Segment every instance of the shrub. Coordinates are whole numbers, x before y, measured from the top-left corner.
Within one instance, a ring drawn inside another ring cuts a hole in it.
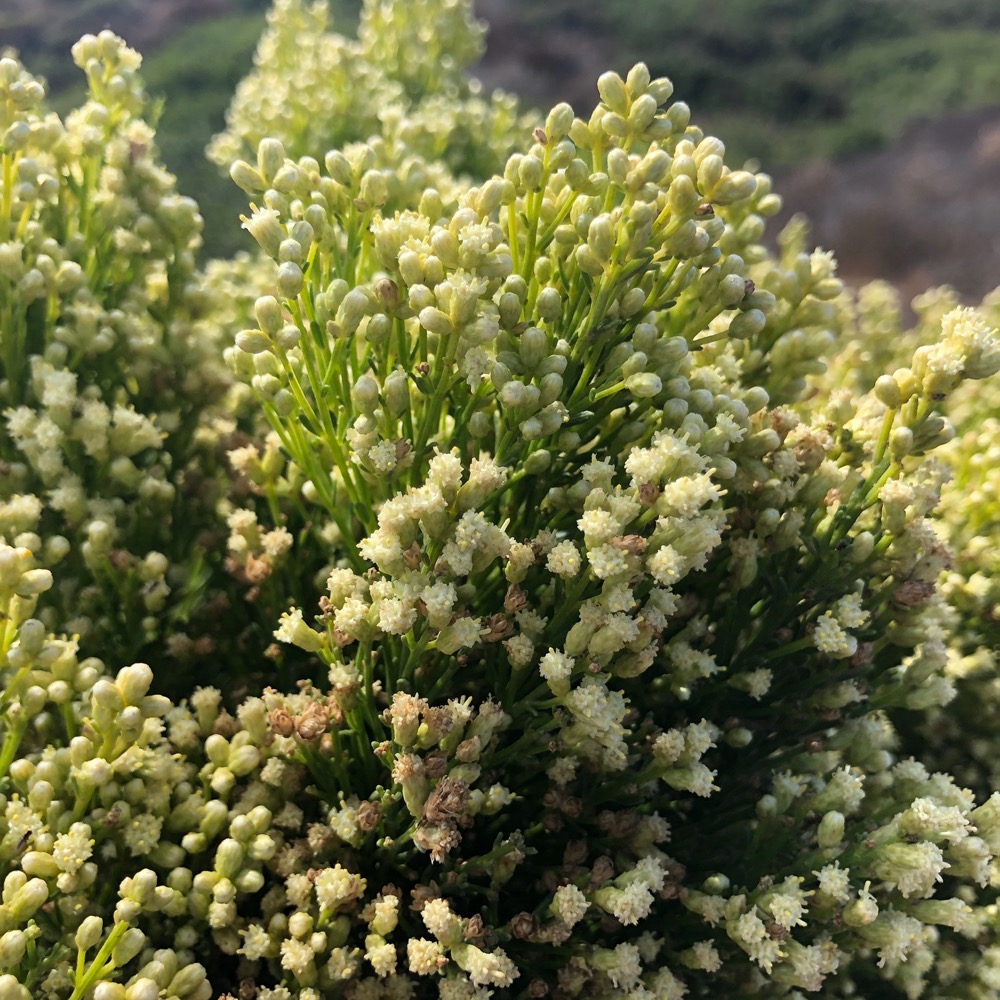
[[[31,211],[23,146],[52,132],[53,166],[38,167],[54,234],[26,251],[46,290],[34,305],[20,274],[3,340],[10,440],[35,494],[51,486],[16,421],[47,419],[88,457],[94,509],[118,511],[113,455],[91,454],[76,423],[114,384],[74,347],[80,324],[46,271],[110,269],[139,329],[183,331],[155,343],[177,371],[198,350],[187,435],[149,437],[143,459],[200,487],[176,493],[165,549],[201,530],[203,578],[175,612],[166,593],[142,639],[184,657],[210,686],[153,694],[154,671],[140,662],[117,669],[132,592],[98,591],[111,610],[80,640],[110,651],[79,660],[73,631],[81,577],[129,563],[64,534],[63,562],[50,557],[63,509],[50,503],[25,522],[10,491],[0,557],[3,668],[0,998],[207,998],[223,991],[264,1000],[521,997],[844,996],[989,997],[996,979],[994,882],[1000,845],[1000,793],[994,791],[996,606],[995,390],[977,388],[1000,367],[995,302],[967,310],[941,291],[920,300],[917,328],[904,332],[893,298],[877,286],[850,301],[827,253],[806,250],[804,227],[790,227],[774,255],[760,241],[780,203],[766,175],[726,167],[724,149],[643,65],[599,78],[600,102],[587,119],[560,104],[530,130],[474,137],[478,157],[500,161],[478,176],[451,143],[453,124],[494,114],[459,75],[479,37],[464,3],[417,4],[368,3],[357,43],[326,35],[322,9],[281,2],[216,153],[236,142],[257,147],[231,174],[252,199],[244,223],[262,251],[195,277],[212,309],[200,326],[179,294],[158,312],[147,293],[188,263],[158,247],[153,276],[143,279],[141,249],[66,235],[114,178],[116,132],[96,132],[91,172],[59,158],[59,126],[31,110],[5,125],[3,202],[11,235]],[[134,55],[108,34],[78,47],[117,128],[138,101]],[[102,353],[133,401],[150,398],[144,355],[122,341]],[[42,96],[12,59],[2,65],[10,109]],[[454,49],[428,58],[398,45],[425,24]],[[232,615],[211,604],[193,636],[182,615],[210,593],[231,595]],[[114,521],[125,552],[151,527],[142,509]],[[345,109],[346,120],[280,114],[286,103]],[[91,389],[53,401],[48,367]],[[357,77],[385,89],[369,109],[346,88]],[[237,329],[224,353],[236,384],[216,373],[209,351]],[[291,84],[292,41],[298,42],[310,87]],[[253,136],[254,108],[281,133]],[[35,367],[30,396],[14,382]]]

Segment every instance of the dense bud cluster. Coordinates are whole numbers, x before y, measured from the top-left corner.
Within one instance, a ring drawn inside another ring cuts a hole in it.
[[[81,39],[72,56],[87,78],[90,99],[63,120],[45,108],[43,87],[12,58],[0,60],[0,123],[3,187],[0,202],[0,311],[4,328],[0,353],[0,402],[3,412],[0,535],[31,550],[43,566],[60,566],[60,587],[48,621],[77,632],[90,649],[131,654],[162,634],[163,614],[182,596],[196,533],[174,522],[180,502],[189,501],[188,528],[197,505],[183,478],[194,455],[194,432],[207,407],[216,403],[228,379],[218,360],[218,328],[203,321],[211,302],[194,264],[201,223],[194,201],[177,193],[173,178],[159,161],[152,129],[143,118],[147,104],[138,75],[139,56],[109,32]]]
[[[356,42],[327,32],[325,6],[280,0],[213,153],[252,199],[243,222],[260,253],[194,271],[197,217],[152,160],[134,54],[107,33],[78,46],[93,100],[63,125],[40,109],[41,89],[13,60],[0,61],[4,215],[12,240],[0,248],[6,421],[0,525],[0,1000],[321,1000],[415,1000],[859,996],[984,1000],[996,992],[1000,813],[997,760],[997,439],[998,301],[964,309],[946,289],[916,300],[917,326],[905,332],[894,297],[881,285],[845,295],[829,254],[807,250],[805,227],[793,223],[771,253],[762,234],[781,204],[766,175],[727,164],[725,149],[644,65],[598,78],[599,103],[584,117],[565,104],[526,124],[506,97],[485,100],[463,75],[482,39],[464,0],[366,1]],[[135,630],[213,685],[161,694],[162,674],[118,652]],[[233,631],[220,592],[234,581],[253,614]]]

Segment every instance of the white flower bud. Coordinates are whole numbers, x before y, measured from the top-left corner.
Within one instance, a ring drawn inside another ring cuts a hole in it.
[[[184,998],[196,992],[206,982],[207,974],[204,966],[199,963],[192,963],[181,969],[171,980],[166,989],[166,994]]]
[[[281,142],[275,138],[267,137],[258,142],[257,157],[259,171],[266,185],[271,185],[275,176],[284,164],[285,158],[285,151]]]
[[[603,102],[613,111],[623,115],[628,111],[628,95],[625,84],[617,73],[609,71],[602,74],[598,80],[598,91]]]
[[[16,929],[7,932],[0,936],[0,966],[8,968],[15,966],[21,961],[26,949],[28,938],[24,931]]]
[[[32,1000],[31,995],[27,989],[11,974],[0,975],[0,1000]]]
[[[255,195],[266,190],[267,184],[261,172],[243,160],[237,160],[230,166],[230,177],[246,194]]]

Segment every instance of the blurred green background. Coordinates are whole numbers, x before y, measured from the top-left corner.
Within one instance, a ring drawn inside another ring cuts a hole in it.
[[[476,11],[491,23],[487,55],[479,71],[488,86],[502,85],[541,107],[565,98],[585,115],[596,98],[595,78],[607,65],[623,70],[639,59],[674,81],[675,95],[691,104],[697,120],[725,139],[735,162],[751,156],[780,174],[810,159],[841,161],[887,147],[916,119],[940,118],[1000,105],[1000,4],[995,0],[652,0],[629,4],[592,0],[479,0]],[[158,138],[166,162],[178,174],[180,189],[198,199],[206,221],[205,254],[226,255],[247,244],[235,221],[246,203],[242,195],[203,158],[209,136],[223,127],[225,108],[238,81],[249,69],[267,6],[266,0],[4,0],[0,9],[0,46],[16,47],[30,68],[49,80],[54,107],[63,111],[81,98],[80,78],[67,53],[79,34],[109,26],[144,53],[144,72],[149,92],[163,99]],[[360,0],[330,0],[335,28],[352,33]]]

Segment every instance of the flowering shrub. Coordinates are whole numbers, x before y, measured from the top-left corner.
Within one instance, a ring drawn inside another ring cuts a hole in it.
[[[195,209],[175,202],[140,118],[136,55],[107,33],[78,45],[93,100],[63,126],[39,109],[40,87],[6,59],[2,197],[8,234],[3,359],[7,413],[0,569],[3,741],[0,747],[0,1000],[181,1000],[225,995],[273,1000],[529,997],[840,996],[991,997],[998,982],[995,897],[1000,825],[992,720],[997,717],[996,412],[996,302],[965,310],[941,291],[919,301],[917,328],[904,332],[893,299],[877,285],[848,300],[828,254],[806,251],[802,227],[787,229],[775,255],[760,240],[779,203],[766,175],[725,165],[725,150],[644,66],[599,77],[600,104],[584,119],[565,104],[525,130],[506,99],[485,103],[461,75],[480,37],[464,2],[366,3],[357,43],[325,34],[324,9],[280,0],[215,156],[257,145],[231,172],[251,199],[244,222],[261,255],[194,270]],[[131,659],[137,599],[143,643],[203,669],[204,686],[153,693],[161,673]],[[89,218],[98,210],[126,215],[120,234]],[[290,76],[295,43],[309,87]],[[195,635],[186,621],[210,593]],[[445,47],[424,53],[421,30]],[[76,476],[77,507],[62,503]]]

